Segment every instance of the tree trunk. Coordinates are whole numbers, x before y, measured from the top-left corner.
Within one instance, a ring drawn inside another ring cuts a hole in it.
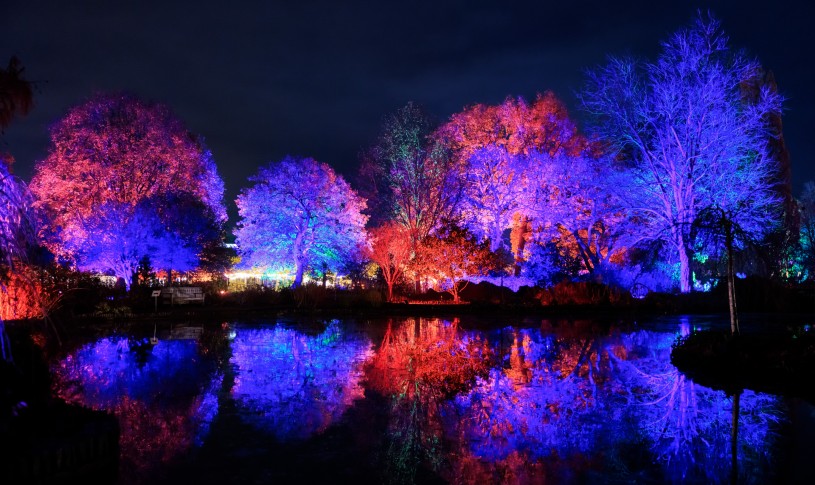
[[[388,296],[387,301],[392,303],[393,299],[393,282],[388,280],[389,281],[386,281],[388,289]]]
[[[691,285],[690,256],[688,251],[684,248],[684,244],[682,244],[679,252],[680,272],[680,293],[689,293],[692,287]]]
[[[727,268],[728,293],[731,329],[731,335],[735,335],[739,332],[737,314],[735,287],[735,278],[733,256],[733,236],[732,223],[728,220],[724,221],[726,234]]]
[[[294,281],[292,285],[293,288],[297,288],[301,286],[303,278],[304,269],[304,265],[301,259],[298,257],[295,261],[295,277]]]

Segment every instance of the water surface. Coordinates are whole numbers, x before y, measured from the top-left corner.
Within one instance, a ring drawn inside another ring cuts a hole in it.
[[[55,364],[55,391],[67,400],[116,413],[122,426],[121,482],[265,483],[270,481],[515,483],[726,482],[758,483],[800,481],[815,477],[812,461],[807,458],[815,420],[813,407],[799,400],[748,391],[730,395],[698,385],[678,372],[670,363],[671,344],[694,327],[722,324],[711,318],[679,317],[643,322],[613,323],[583,320],[499,322],[476,326],[454,319],[399,318],[360,322],[351,320],[234,322],[160,329],[158,344],[128,335],[109,336],[81,345]]]

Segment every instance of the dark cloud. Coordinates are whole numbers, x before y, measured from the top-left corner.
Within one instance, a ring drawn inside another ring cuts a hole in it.
[[[714,11],[735,45],[748,51],[774,72],[782,92],[788,97],[784,131],[792,154],[796,190],[815,173],[810,157],[814,148],[806,117],[815,107],[811,84],[813,65],[812,7],[801,2],[710,1],[534,2],[345,2],[327,1],[234,3],[214,2],[94,2],[79,6],[61,2],[11,1],[0,21],[0,56],[17,55],[25,64],[28,77],[40,82],[34,111],[8,128],[0,148],[17,156],[17,173],[28,180],[35,162],[47,153],[47,127],[68,109],[98,91],[126,91],[170,105],[191,130],[204,136],[212,149],[232,200],[258,166],[289,153],[314,156],[350,176],[355,171],[358,151],[373,142],[383,116],[413,99],[441,119],[474,102],[496,103],[509,95],[530,96],[551,89],[580,117],[573,94],[583,84],[582,70],[603,62],[608,54],[653,57],[659,50],[659,42],[690,21],[698,9]]]

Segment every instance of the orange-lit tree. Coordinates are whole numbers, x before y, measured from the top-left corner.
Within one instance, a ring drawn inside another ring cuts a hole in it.
[[[393,301],[393,287],[403,276],[413,254],[412,247],[408,231],[401,225],[394,222],[388,222],[371,230],[369,235],[370,247],[367,251],[367,257],[378,265],[388,288],[388,301]]]
[[[479,243],[474,235],[467,230],[453,225],[446,225],[435,235],[426,237],[420,244],[415,258],[412,264],[412,269],[420,279],[432,286],[447,291],[452,295],[455,303],[460,303],[460,292],[468,285],[467,276],[484,275],[491,265],[493,255],[485,242]]]

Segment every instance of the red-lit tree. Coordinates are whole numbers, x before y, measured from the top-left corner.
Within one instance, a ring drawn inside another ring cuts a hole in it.
[[[300,286],[305,270],[309,267],[323,267],[334,270],[365,242],[364,227],[368,217],[362,214],[366,204],[340,175],[336,174],[328,165],[310,158],[300,159],[288,157],[280,162],[274,162],[260,170],[257,175],[249,179],[255,183],[252,187],[243,190],[236,201],[241,219],[235,234],[244,266],[268,269],[295,269],[294,287]]]
[[[468,285],[467,276],[484,275],[491,265],[492,255],[486,243],[479,243],[474,235],[467,230],[453,225],[447,224],[436,235],[425,238],[419,245],[416,256],[412,263],[412,270],[423,280],[438,288],[448,291],[453,297],[455,303],[460,303],[460,292]]]
[[[105,240],[120,240],[129,236],[115,233],[154,216],[159,219],[155,227],[165,232],[156,236],[177,243],[179,239],[196,254],[203,248],[197,239],[197,231],[179,231],[189,213],[182,216],[168,207],[178,198],[198,200],[209,227],[199,227],[200,232],[212,233],[227,217],[222,203],[223,186],[210,153],[199,139],[189,133],[164,105],[146,103],[128,95],[100,95],[74,108],[50,130],[52,146],[48,157],[37,164],[30,188],[36,197],[35,205],[44,215],[42,234],[46,246],[58,256],[73,261],[79,269],[111,271],[110,261],[127,258],[114,266],[121,268],[115,272],[129,285],[131,275],[122,273],[123,268],[135,268],[143,256],[157,257],[140,249],[125,256],[116,245],[100,244]],[[155,214],[144,214],[146,199]],[[92,245],[97,251],[85,251]]]
[[[367,257],[379,266],[384,280],[388,288],[388,301],[393,301],[393,287],[403,276],[413,254],[412,247],[408,231],[402,226],[393,222],[389,222],[371,230],[369,237],[371,246],[367,252]]]

